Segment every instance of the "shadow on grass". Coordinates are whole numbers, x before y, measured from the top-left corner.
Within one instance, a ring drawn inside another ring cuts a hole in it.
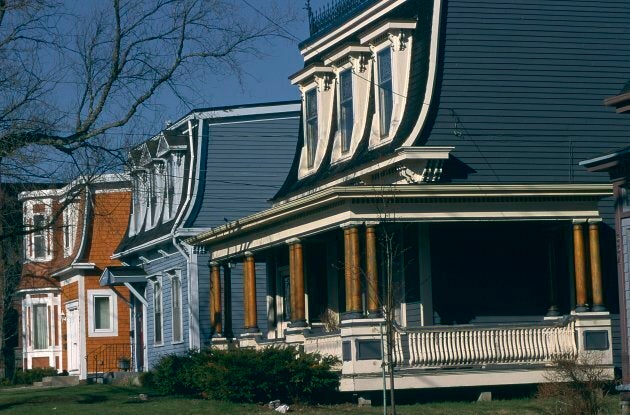
[[[108,397],[105,396],[100,394],[98,395],[92,394],[89,394],[85,395],[81,395],[81,398],[77,400],[77,403],[82,404],[95,404],[102,403],[108,401]]]

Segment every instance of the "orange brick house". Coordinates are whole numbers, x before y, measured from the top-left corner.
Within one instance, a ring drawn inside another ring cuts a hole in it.
[[[24,223],[29,231],[24,238],[24,264],[18,293],[21,324],[20,344],[23,368],[52,367],[61,372],[66,371],[83,379],[94,373],[105,373],[128,369],[131,359],[129,293],[125,287],[100,287],[99,278],[105,267],[120,265],[120,261],[109,258],[125,233],[130,212],[130,190],[127,175],[109,174],[90,180],[78,179],[60,189],[51,189],[21,193]]]

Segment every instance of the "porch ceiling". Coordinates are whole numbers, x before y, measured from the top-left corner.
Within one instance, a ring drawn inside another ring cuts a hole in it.
[[[188,244],[208,246],[213,259],[218,260],[241,254],[245,251],[259,250],[284,242],[290,238],[308,236],[332,229],[349,222],[381,222],[513,220],[567,220],[575,218],[599,218],[597,203],[601,198],[613,195],[611,184],[464,185],[441,184],[437,185],[423,184],[419,185],[362,186],[339,186],[319,191],[295,200],[289,201],[253,215],[229,223],[186,240]]]

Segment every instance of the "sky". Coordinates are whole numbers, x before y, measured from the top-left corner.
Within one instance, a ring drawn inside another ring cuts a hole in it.
[[[293,100],[299,99],[299,91],[297,87],[290,84],[288,77],[303,68],[303,59],[299,52],[297,38],[301,41],[308,38],[308,23],[304,0],[274,0],[280,5],[284,4],[288,7],[293,7],[297,14],[295,23],[283,28],[286,32],[288,38],[290,33],[294,38],[290,39],[276,38],[261,45],[264,56],[260,58],[254,58],[244,66],[245,72],[242,83],[235,77],[222,78],[203,86],[207,91],[207,103],[202,104],[207,107],[218,106],[237,105],[262,102]],[[258,18],[265,19],[265,5],[270,0],[247,0],[243,5],[243,12],[252,14]],[[311,0],[311,5],[314,10],[329,3],[329,0]],[[172,117],[178,118],[176,114],[171,114]],[[255,8],[250,7],[248,3]]]

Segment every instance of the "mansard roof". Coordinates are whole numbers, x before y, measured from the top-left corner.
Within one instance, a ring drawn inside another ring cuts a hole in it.
[[[419,18],[414,36],[424,42],[414,42],[410,90],[402,124],[394,139],[386,146],[368,149],[364,140],[351,159],[337,164],[331,164],[331,137],[323,160],[317,172],[299,179],[299,154],[304,146],[304,131],[300,133],[293,165],[283,186],[274,198],[275,203],[306,192],[357,169],[362,165],[391,153],[404,143],[403,136],[410,133],[424,104],[428,109],[427,120],[420,132],[404,144],[412,146],[450,146],[455,147],[444,167],[443,181],[458,183],[521,183],[600,182],[608,180],[604,175],[588,173],[578,162],[627,145],[630,117],[619,117],[601,105],[602,99],[623,86],[620,93],[605,103],[630,112],[630,59],[629,9],[623,0],[535,1],[499,0],[469,1],[383,0],[378,7],[401,5],[378,19]],[[312,36],[300,45],[306,66],[323,61],[326,54],[346,43],[356,42],[358,33],[349,28],[350,35],[345,36],[339,30],[358,15],[349,15]],[[427,102],[423,99],[427,84],[427,71],[430,67],[427,37],[433,35],[428,12],[432,5],[441,6],[433,99]],[[361,15],[369,2],[358,1]]]

